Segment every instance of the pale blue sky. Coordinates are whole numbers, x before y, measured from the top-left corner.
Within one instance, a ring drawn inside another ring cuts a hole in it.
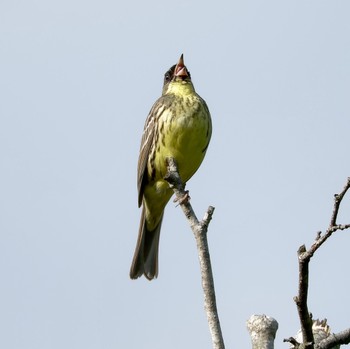
[[[151,106],[161,93],[163,74],[183,53],[197,91],[208,103],[213,118],[213,136],[204,164],[188,185],[196,213],[201,218],[209,205],[217,207],[208,232],[221,322],[227,348],[250,348],[250,339],[244,323],[253,313],[274,316],[279,323],[275,347],[288,348],[282,339],[293,335],[299,327],[296,309],[292,299],[297,291],[297,248],[304,243],[311,245],[318,230],[324,230],[329,223],[334,193],[340,191],[350,173],[349,149],[350,111],[350,1],[299,0],[289,1],[138,1],[4,1],[0,2],[0,212],[0,348],[12,349],[212,348],[205,313],[194,239],[180,209],[170,202],[166,211],[160,245],[160,273],[157,281],[129,280],[128,273],[137,237],[140,212],[137,206],[136,171],[138,152],[144,121]],[[349,231],[336,233],[315,257],[311,264],[310,309],[315,317],[327,317],[334,332],[349,327],[349,278],[344,273],[349,267]],[[350,223],[350,199],[346,198],[340,214],[340,223]]]

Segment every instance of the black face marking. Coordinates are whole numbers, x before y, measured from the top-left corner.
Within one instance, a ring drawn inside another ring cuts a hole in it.
[[[168,83],[173,79],[176,66],[177,65],[174,65],[165,73],[164,78],[164,85]],[[185,78],[187,79],[191,79],[191,75],[189,71],[187,70],[188,77]]]
[[[175,69],[176,65],[174,65],[165,73],[164,78],[164,84],[166,84],[170,82],[174,74]]]

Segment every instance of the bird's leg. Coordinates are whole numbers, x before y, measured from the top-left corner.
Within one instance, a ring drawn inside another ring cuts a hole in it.
[[[173,188],[177,188],[175,190],[176,197],[173,202],[178,203],[177,207],[179,205],[188,203],[190,199],[189,192],[188,190],[185,190],[186,183],[183,183],[181,178],[179,174],[177,164],[175,159],[171,157],[167,158],[166,159],[167,169],[167,173],[164,178],[169,184],[170,188],[175,189]]]
[[[176,206],[183,204],[185,204],[189,202],[191,198],[190,199],[189,191],[187,190],[185,190],[184,193],[181,198],[177,197],[176,196],[174,200],[173,201],[174,203],[178,203],[178,205]]]

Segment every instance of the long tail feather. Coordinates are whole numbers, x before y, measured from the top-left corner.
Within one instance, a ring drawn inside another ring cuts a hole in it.
[[[145,215],[145,209],[143,206],[141,216],[138,239],[130,271],[130,279],[136,279],[143,275],[149,280],[155,279],[158,275],[158,254],[159,240],[162,221],[163,217],[163,212],[161,217],[157,226],[151,231],[148,230],[146,226]]]

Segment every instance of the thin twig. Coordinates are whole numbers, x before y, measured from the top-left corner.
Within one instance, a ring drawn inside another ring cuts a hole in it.
[[[300,343],[293,337],[291,337],[283,339],[283,342],[287,342],[291,344],[292,344],[293,348],[297,349],[298,348],[300,347]]]
[[[310,248],[305,256],[305,257],[310,259],[320,246],[335,232],[339,230],[344,230],[350,228],[350,224],[337,224],[337,219],[340,205],[346,193],[350,187],[350,177],[348,177],[347,181],[342,191],[338,194],[334,194],[334,201],[333,210],[329,226],[324,235],[322,235],[320,231],[319,234],[314,244]]]
[[[197,246],[201,271],[202,281],[202,286],[204,293],[204,298],[205,306],[214,349],[225,349],[216,303],[216,300],[214,284],[207,238],[207,230],[214,211],[214,207],[209,207],[202,221],[198,221],[196,216],[189,201],[188,192],[185,191],[185,187],[179,175],[176,163],[173,158],[168,158],[167,161],[168,170],[165,178],[175,193],[176,199],[188,220],[195,237]]]
[[[346,193],[350,187],[350,177],[348,177],[347,182],[344,187],[343,189],[339,194],[335,194],[334,197],[334,204],[332,217],[331,219],[329,228],[331,228],[337,225],[336,221],[337,219],[339,208],[342,200]]]

